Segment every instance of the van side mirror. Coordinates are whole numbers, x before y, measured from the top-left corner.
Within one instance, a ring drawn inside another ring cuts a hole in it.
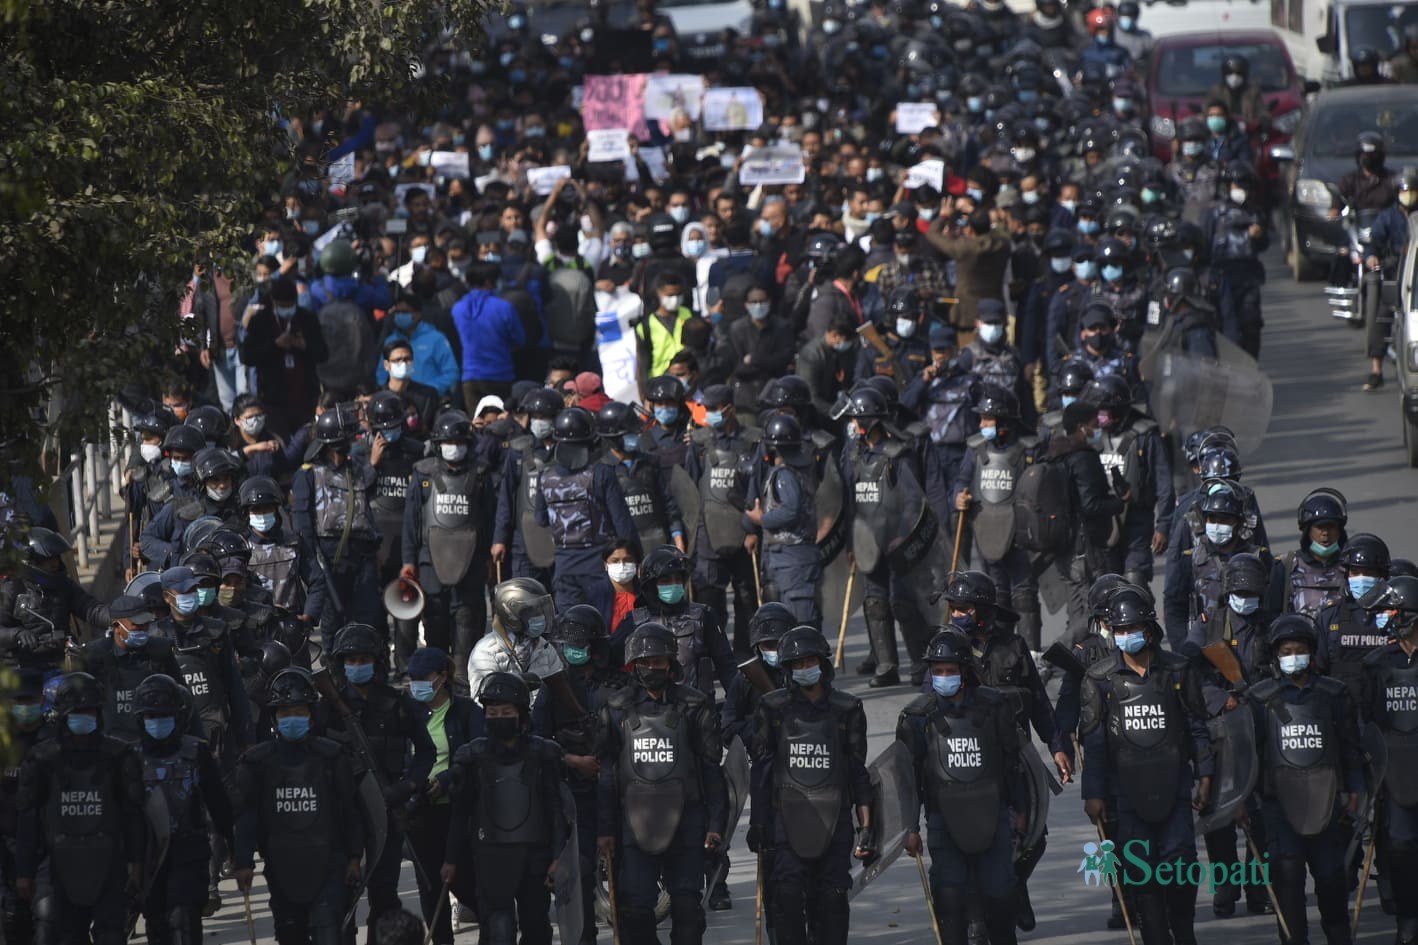
[[[1336,50],[1334,36],[1329,33],[1316,38],[1316,46],[1319,52],[1326,55],[1333,55]]]

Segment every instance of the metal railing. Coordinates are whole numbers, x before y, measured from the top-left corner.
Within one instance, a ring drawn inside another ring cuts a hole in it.
[[[86,441],[69,454],[69,460],[60,474],[69,509],[70,527],[69,538],[74,547],[78,568],[89,568],[90,556],[101,552],[98,546],[102,521],[114,515],[115,500],[122,497],[122,474],[135,447],[131,438],[111,433],[104,443]],[[127,410],[115,402],[109,408],[109,426],[112,431],[124,431],[129,429],[130,418]]]

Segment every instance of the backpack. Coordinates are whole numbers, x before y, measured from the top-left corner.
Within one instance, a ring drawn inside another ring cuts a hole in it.
[[[1055,553],[1070,549],[1074,536],[1074,529],[1071,487],[1067,471],[1061,463],[1041,457],[1023,470],[1014,491],[1015,517],[1015,545],[1029,551],[1039,553]]]
[[[328,390],[351,391],[363,384],[372,385],[374,369],[379,360],[379,349],[373,321],[357,303],[348,299],[335,299],[320,309],[317,318],[329,352],[325,361],[317,365],[317,375],[323,387]]]

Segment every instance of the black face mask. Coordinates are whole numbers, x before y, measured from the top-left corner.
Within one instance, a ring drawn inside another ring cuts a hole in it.
[[[521,719],[517,717],[486,718],[486,727],[489,737],[499,740],[507,740],[517,737],[521,732]]]
[[[644,667],[637,667],[635,671],[637,678],[645,689],[653,691],[663,691],[670,681],[670,671],[666,669],[652,669]]]

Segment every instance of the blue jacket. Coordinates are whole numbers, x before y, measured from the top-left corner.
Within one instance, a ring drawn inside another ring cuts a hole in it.
[[[1369,239],[1364,246],[1365,254],[1378,256],[1381,262],[1388,257],[1402,257],[1408,241],[1409,229],[1408,215],[1400,206],[1394,205],[1381,211],[1370,228]]]
[[[474,289],[453,305],[452,317],[461,338],[463,354],[462,380],[511,381],[516,379],[512,353],[525,344],[526,335],[516,309],[509,302],[484,289]]]
[[[327,304],[337,299],[351,299],[372,316],[375,310],[389,308],[392,303],[392,297],[386,280],[379,276],[372,282],[364,282],[353,276],[338,277],[327,275],[310,284],[311,309],[317,313]]]
[[[421,321],[413,329],[412,337],[398,329],[394,329],[386,336],[385,343],[400,339],[409,339],[412,345],[414,358],[412,380],[433,388],[440,394],[449,394],[460,379],[460,368],[456,361],[448,338],[434,326]],[[382,359],[376,369],[376,381],[382,387],[388,382],[388,375]]]

